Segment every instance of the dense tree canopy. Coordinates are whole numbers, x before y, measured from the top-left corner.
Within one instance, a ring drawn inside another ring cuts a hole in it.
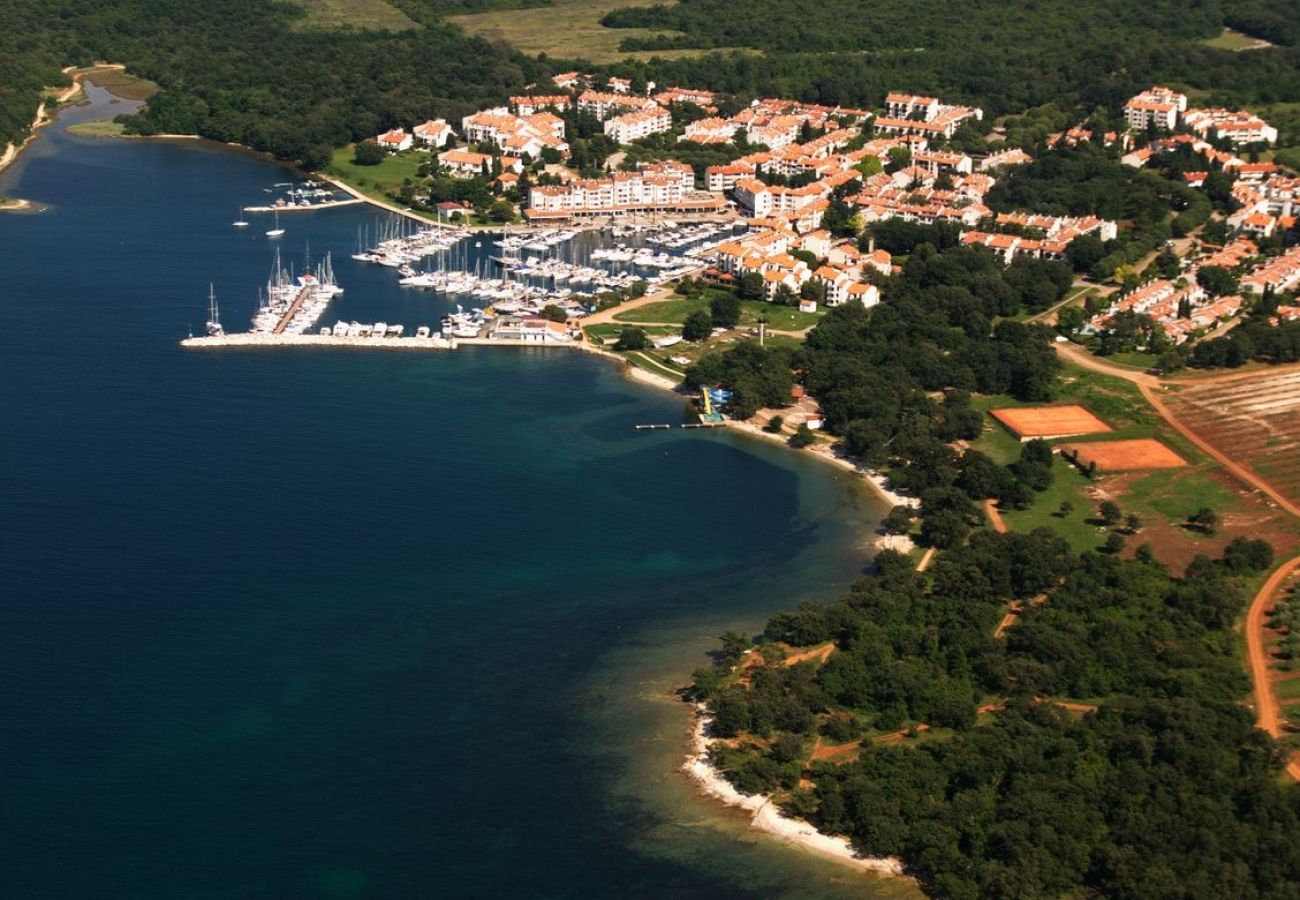
[[[716,760],[743,791],[779,791],[789,810],[832,832],[847,834],[868,853],[900,856],[929,892],[944,897],[1104,896],[1122,898],[1287,897],[1300,876],[1300,851],[1288,836],[1300,823],[1300,789],[1277,782],[1280,752],[1236,700],[1248,689],[1230,629],[1246,598],[1236,576],[1270,565],[1271,549],[1244,541],[1217,562],[1200,557],[1183,580],[1172,579],[1158,564],[1090,554],[1075,556],[1050,529],[1023,535],[983,532],[942,556],[926,575],[914,573],[906,559],[882,553],[879,576],[863,580],[834,604],[807,603],[770,619],[764,638],[802,646],[832,640],[836,649],[823,666],[766,664],[748,668],[748,688],[725,675],[738,656],[697,674],[697,691],[710,703],[719,733],[739,737],[735,747],[715,750]],[[867,735],[855,762],[805,764],[814,732],[835,743]],[[954,730],[948,738],[915,744],[872,741],[869,732],[888,732],[916,723]],[[1000,641],[993,632],[1009,601],[1041,595]],[[1092,697],[1097,710],[1080,717],[1045,698]],[[977,724],[977,704],[998,699],[986,724]],[[812,789],[795,789],[808,776]]]

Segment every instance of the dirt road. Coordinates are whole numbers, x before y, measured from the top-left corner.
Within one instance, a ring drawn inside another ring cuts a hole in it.
[[[1264,616],[1279,588],[1286,578],[1300,566],[1300,557],[1296,557],[1281,565],[1261,588],[1251,603],[1245,624],[1248,657],[1254,688],[1258,727],[1278,739],[1282,734],[1277,702],[1274,696],[1268,670],[1268,659],[1263,643]],[[1300,763],[1293,759],[1287,764],[1287,772],[1300,782]]]

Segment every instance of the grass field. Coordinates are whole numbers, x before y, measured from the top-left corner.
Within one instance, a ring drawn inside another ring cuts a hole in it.
[[[620,53],[617,46],[625,38],[675,33],[646,29],[608,29],[598,23],[607,12],[622,8],[646,5],[645,0],[555,0],[552,6],[527,9],[504,10],[449,17],[449,21],[471,33],[493,40],[503,40],[527,54],[546,53],[554,57],[587,59],[593,62],[607,62],[625,58],[676,57],[698,54],[703,51],[688,50]]]
[[[616,321],[633,323],[642,322],[667,323],[682,324],[691,313],[700,310],[708,311],[709,307],[708,301],[700,299],[677,298],[648,304],[638,308],[617,313],[613,316]]]
[[[1204,40],[1200,43],[1213,48],[1234,51],[1261,49],[1272,46],[1268,41],[1251,37],[1229,28],[1224,28],[1222,32],[1216,37]]]
[[[406,178],[417,178],[420,164],[429,160],[429,155],[409,151],[405,153],[387,156],[379,165],[369,166],[358,165],[353,162],[354,148],[350,145],[335,150],[327,172],[336,176],[367,195],[388,202],[393,202],[389,193],[395,194]]]
[[[124,126],[119,123],[108,120],[99,120],[78,123],[68,126],[66,132],[78,135],[98,137],[112,137],[121,136],[124,132]]]
[[[116,69],[100,69],[86,76],[87,80],[120,98],[135,100],[147,100],[157,92],[159,86],[151,81],[133,76],[124,71]]]
[[[1131,382],[1067,366],[1062,380],[1063,388],[1057,402],[1078,402],[1113,426],[1113,433],[1073,438],[1057,443],[1082,444],[1120,439],[1156,438],[1190,463],[1182,469],[1127,472],[1088,478],[1058,456],[1053,463],[1054,480],[1028,510],[1001,510],[1004,520],[1011,529],[1024,532],[1043,525],[1058,531],[1078,551],[1098,548],[1107,533],[1092,520],[1102,499],[1113,499],[1126,514],[1136,515],[1143,523],[1139,535],[1126,535],[1130,553],[1141,543],[1150,543],[1158,558],[1178,571],[1199,552],[1213,557],[1234,536],[1265,537],[1281,552],[1295,544],[1297,529],[1292,520],[1244,489],[1154,412]],[[1011,462],[1021,453],[1021,444],[990,417],[973,447],[1001,463]],[[1223,519],[1223,525],[1214,536],[1184,527],[1187,516],[1205,506],[1213,507]],[[981,410],[1017,405],[1010,397],[976,396],[972,401]],[[1074,507],[1065,517],[1058,514],[1063,501]]]
[[[296,24],[296,28],[310,28],[333,29],[347,27],[359,29],[390,30],[402,30],[415,27],[416,23],[409,18],[399,9],[382,0],[293,0],[294,4],[305,9],[308,14]]]
[[[740,324],[741,329],[756,327],[760,317],[767,319],[767,328],[783,331],[799,331],[815,325],[821,318],[822,313],[804,313],[795,308],[759,301],[743,301]],[[709,309],[709,301],[704,298],[674,298],[668,300],[647,304],[639,308],[615,314],[614,318],[621,322],[683,323],[693,311]]]

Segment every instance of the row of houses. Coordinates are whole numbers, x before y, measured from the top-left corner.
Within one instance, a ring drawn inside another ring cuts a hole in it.
[[[554,220],[598,216],[612,216],[646,212],[715,213],[723,211],[726,205],[720,198],[694,190],[694,173],[689,165],[670,161],[643,165],[633,172],[616,172],[601,179],[576,179],[560,185],[539,185],[531,188],[525,216],[532,221]]]
[[[1131,129],[1144,130],[1153,127],[1160,130],[1173,131],[1180,125],[1205,138],[1227,141],[1235,145],[1259,143],[1276,143],[1278,136],[1277,129],[1249,112],[1219,108],[1189,108],[1186,95],[1161,86],[1155,86],[1130,98],[1124,106],[1124,116]]]
[[[1294,247],[1279,256],[1270,258],[1239,279],[1239,285],[1242,291],[1261,295],[1267,292],[1278,294],[1300,287],[1300,247]]]
[[[782,227],[781,223],[774,223],[769,227],[756,229],[741,238],[721,244],[716,252],[716,267],[722,275],[737,279],[749,274],[761,275],[765,299],[774,300],[783,287],[796,295],[808,282],[816,285],[826,306],[833,307],[849,303],[859,303],[867,307],[877,304],[880,298],[879,288],[863,278],[868,267],[886,273],[892,271],[890,256],[883,251],[873,251],[865,258],[852,242],[833,244],[829,232],[820,231],[801,236]],[[791,252],[804,250],[825,261],[814,268]],[[800,309],[815,311],[817,301],[805,299]]]
[[[1293,228],[1300,213],[1300,178],[1274,173],[1261,182],[1246,178],[1240,179],[1233,185],[1232,196],[1238,207],[1227,218],[1230,227],[1255,234],[1264,238],[1270,237],[1275,231]]]

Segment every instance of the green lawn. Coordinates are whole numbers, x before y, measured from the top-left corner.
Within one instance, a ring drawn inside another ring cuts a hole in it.
[[[1047,490],[1035,494],[1034,504],[1028,510],[1000,510],[1002,517],[1012,531],[1027,532],[1039,527],[1050,528],[1064,538],[1077,553],[1097,549],[1106,539],[1107,529],[1087,523],[1095,514],[1093,502],[1084,492],[1091,482],[1073,466],[1057,455],[1053,462],[1053,481]],[[1067,516],[1059,516],[1059,510],[1062,502],[1070,502],[1074,508]]]
[[[693,312],[700,310],[709,311],[709,301],[699,298],[678,298],[646,304],[638,308],[616,313],[613,318],[620,322],[635,323],[639,322],[672,323],[681,324]]]
[[[623,355],[634,365],[652,373],[679,382],[683,381],[684,373],[663,363],[646,351],[631,351]]]
[[[355,149],[351,145],[335,150],[327,172],[339,178],[366,195],[387,202],[393,202],[392,194],[396,194],[406,178],[417,179],[419,166],[430,159],[429,154],[412,151],[389,155],[379,164],[372,166],[357,165],[353,161]]]
[[[1117,353],[1104,357],[1106,362],[1129,367],[1142,371],[1146,371],[1156,366],[1158,361],[1158,355],[1151,353],[1132,351],[1134,352]]]
[[[598,342],[608,338],[615,338],[621,334],[624,326],[612,323],[585,326],[585,330],[591,339]],[[655,337],[667,335],[678,334],[680,329],[669,326],[641,326],[648,336]]]
[[[799,331],[813,326],[821,319],[822,313],[803,313],[796,308],[760,301],[742,301],[740,328],[745,329],[757,326],[760,317],[766,319],[768,328],[783,331]],[[679,297],[647,304],[638,308],[616,313],[614,317],[617,321],[633,323],[641,322],[682,323],[693,311],[710,309],[708,297],[683,298]]]
[[[756,326],[760,317],[766,318],[768,328],[785,331],[799,331],[816,325],[825,313],[820,310],[816,313],[802,313],[795,307],[784,306],[759,300],[742,301],[741,327]]]
[[[1300,679],[1289,679],[1284,681],[1276,682],[1274,686],[1274,690],[1275,696],[1279,699],[1287,699],[1300,698]]]

